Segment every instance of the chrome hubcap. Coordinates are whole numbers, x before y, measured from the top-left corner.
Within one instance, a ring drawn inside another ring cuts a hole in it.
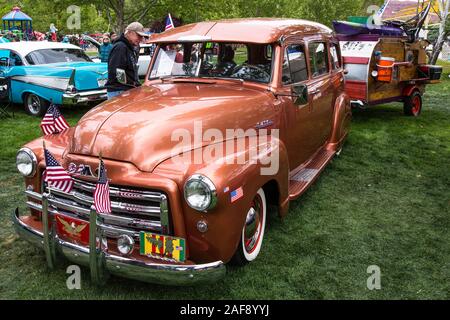
[[[27,105],[30,111],[30,112],[34,114],[39,112],[41,108],[40,98],[33,94],[29,94],[27,98]]]
[[[262,203],[260,198],[258,194],[247,214],[245,227],[244,232],[244,239],[245,249],[247,253],[252,253],[255,249],[259,243],[260,239],[262,224]]]

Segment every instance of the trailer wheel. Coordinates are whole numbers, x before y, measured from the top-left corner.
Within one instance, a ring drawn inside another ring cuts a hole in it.
[[[264,191],[261,187],[257,192],[253,200],[246,217],[246,221],[243,227],[240,242],[236,251],[230,262],[232,264],[238,266],[243,266],[256,259],[261,249],[265,229],[266,221],[267,204]]]
[[[404,104],[404,114],[408,116],[412,116],[416,117],[420,115],[422,108],[422,97],[419,91],[415,91],[409,96],[405,97]]]

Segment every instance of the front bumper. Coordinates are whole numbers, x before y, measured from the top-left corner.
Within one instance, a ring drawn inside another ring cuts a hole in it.
[[[58,237],[55,231],[52,215],[48,209],[48,199],[43,196],[42,215],[43,230],[41,231],[23,222],[20,218],[18,209],[16,209],[13,218],[15,228],[20,237],[43,249],[46,255],[47,263],[50,268],[54,267],[59,254],[71,261],[80,265],[89,266],[92,280],[97,283],[104,283],[110,274],[146,282],[168,285],[189,285],[217,281],[225,275],[226,269],[223,261],[217,261],[212,263],[191,265],[150,263],[111,254],[102,249],[100,235],[97,227],[90,227],[89,247],[80,246],[63,240]],[[97,213],[91,208],[90,225],[97,225]]]
[[[79,104],[95,101],[106,100],[107,98],[107,91],[108,90],[105,89],[101,90],[94,90],[82,92],[70,93],[64,93],[62,99],[64,105]]]

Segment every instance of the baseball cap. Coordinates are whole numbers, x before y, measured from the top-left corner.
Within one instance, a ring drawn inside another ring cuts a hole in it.
[[[150,36],[144,32],[144,28],[142,24],[138,22],[132,22],[127,26],[125,30],[128,31],[133,31],[140,35],[141,36],[146,37]]]

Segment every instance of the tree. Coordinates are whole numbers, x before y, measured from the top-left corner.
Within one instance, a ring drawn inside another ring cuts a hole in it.
[[[440,22],[438,35],[433,47],[433,49],[430,60],[430,64],[436,64],[440,53],[442,50],[443,45],[450,35],[450,25],[449,16],[450,4],[450,0],[437,0],[439,5],[439,12]]]

